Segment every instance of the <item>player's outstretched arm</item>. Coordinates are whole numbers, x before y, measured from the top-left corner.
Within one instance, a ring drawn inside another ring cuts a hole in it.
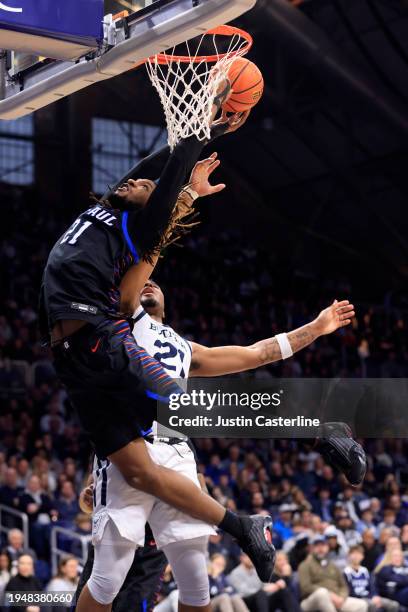
[[[162,245],[162,235],[168,228],[171,222],[173,210],[180,192],[206,143],[193,136],[179,142],[170,156],[160,177],[159,183],[149,199],[148,203],[139,213],[132,215],[133,219],[129,221],[129,232],[141,249],[146,260]],[[231,92],[230,82],[225,78],[214,101],[211,120],[212,122],[221,106],[228,98]],[[216,128],[217,135],[229,131],[234,120],[229,119]]]
[[[203,377],[220,376],[254,369],[288,357],[313,343],[320,336],[330,334],[342,327],[349,325],[355,314],[353,305],[346,300],[339,302],[335,300],[332,305],[322,311],[316,319],[308,324],[291,332],[260,341],[249,347],[232,346],[209,348],[192,342],[192,359],[190,369],[190,376]]]

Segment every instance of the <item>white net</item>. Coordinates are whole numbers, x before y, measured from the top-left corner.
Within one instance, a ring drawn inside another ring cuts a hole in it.
[[[168,53],[156,55],[146,61],[147,70],[152,83],[158,92],[164,111],[168,132],[168,142],[172,151],[180,140],[195,135],[200,141],[210,139],[211,119],[214,99],[220,86],[236,57],[245,55],[252,42],[251,37],[244,32],[229,26],[223,26],[206,33],[193,43],[186,42],[186,55],[176,55],[176,47]],[[202,55],[204,50],[207,55]]]

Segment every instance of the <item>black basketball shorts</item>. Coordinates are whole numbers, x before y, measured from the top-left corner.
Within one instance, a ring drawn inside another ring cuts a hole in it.
[[[88,435],[98,457],[105,458],[123,447],[136,438],[147,435],[157,415],[157,402],[167,402],[171,393],[183,393],[182,389],[168,375],[162,366],[137,344],[134,338],[128,321],[108,319],[96,326],[87,325],[53,348],[57,374],[66,387],[71,402],[76,409],[84,431]]]

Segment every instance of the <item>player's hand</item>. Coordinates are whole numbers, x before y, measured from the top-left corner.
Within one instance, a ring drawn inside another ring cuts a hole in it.
[[[224,110],[220,119],[220,123],[229,123],[225,133],[233,133],[239,129],[245,124],[249,117],[252,109],[247,110],[249,111],[238,112],[228,116],[228,113]]]
[[[228,115],[227,111],[222,111],[222,115],[217,121],[213,122],[211,127],[212,131],[213,138],[219,135],[223,135],[235,132],[243,126],[246,122],[251,113],[251,109],[244,112],[240,112]]]
[[[79,504],[81,511],[87,514],[91,514],[93,511],[93,494],[94,486],[95,485],[91,484],[83,489],[80,494],[79,499]]]
[[[339,302],[335,300],[332,305],[322,311],[313,323],[314,326],[318,335],[326,335],[332,333],[338,329],[346,326],[350,324],[352,319],[355,315],[354,306],[347,300]]]
[[[218,155],[217,153],[213,153],[208,159],[198,162],[192,172],[190,179],[190,185],[193,190],[197,192],[200,197],[215,194],[225,189],[226,185],[224,184],[211,185],[209,180],[214,171],[218,168],[221,162],[217,159]]]

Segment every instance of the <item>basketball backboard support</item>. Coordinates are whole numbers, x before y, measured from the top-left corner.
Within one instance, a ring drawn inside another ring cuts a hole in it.
[[[91,52],[73,62],[46,59],[36,62],[28,68],[13,74],[13,67],[10,62],[10,54],[0,54],[0,119],[14,119],[28,114],[90,85],[114,77],[139,65],[148,57],[202,34],[209,29],[231,21],[250,9],[256,4],[256,0],[157,0],[153,2],[146,0],[107,0],[113,7],[128,10],[129,14],[116,19],[110,14],[104,17],[104,40],[97,50]]]

